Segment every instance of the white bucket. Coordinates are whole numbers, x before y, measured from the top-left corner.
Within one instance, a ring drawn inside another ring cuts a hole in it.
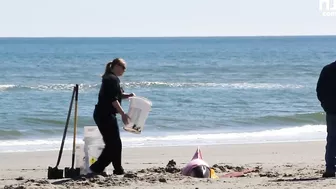
[[[97,126],[84,126],[84,140],[83,138],[84,144],[84,151],[87,151],[88,147],[88,146],[93,145],[104,145],[103,139],[101,134]]]
[[[98,157],[101,155],[103,148],[104,150],[104,145],[100,145],[96,144],[98,145],[91,145],[86,148],[88,149],[85,149],[85,153],[84,164],[85,170],[82,172],[85,174],[89,173],[89,168],[93,163],[97,161]]]
[[[149,113],[151,110],[152,102],[145,98],[136,96],[134,97],[130,97],[129,100],[130,100],[129,109],[127,114],[129,115],[131,119],[127,125],[124,125],[124,130],[125,130],[129,132],[140,134],[141,133],[143,129],[147,118]]]
[[[84,147],[82,144],[77,144],[76,147],[76,168],[80,168],[80,174],[85,174],[85,168]]]
[[[84,152],[83,163],[83,171],[81,168],[81,174],[85,174],[89,173],[89,168],[97,159],[100,155],[105,145],[100,132],[97,126],[84,126],[84,140],[83,138],[84,143],[83,152]]]
[[[97,138],[102,137],[100,132],[97,126],[84,126],[84,138]]]

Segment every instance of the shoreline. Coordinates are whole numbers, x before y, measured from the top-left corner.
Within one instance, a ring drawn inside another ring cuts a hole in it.
[[[123,165],[125,170],[128,175],[122,176],[97,177],[98,180],[87,179],[64,181],[61,184],[59,180],[47,180],[47,166],[55,167],[59,151],[37,152],[0,153],[1,158],[0,167],[0,187],[12,185],[13,188],[21,186],[28,187],[34,186],[36,188],[64,188],[70,185],[75,188],[96,188],[100,187],[115,188],[161,188],[165,189],[172,188],[223,188],[224,184],[226,188],[291,188],[336,188],[336,179],[321,179],[321,174],[324,169],[324,158],[325,142],[286,142],[288,143],[246,144],[222,145],[206,145],[200,146],[203,158],[210,166],[217,167],[215,170],[217,176],[221,176],[232,171],[237,167],[252,168],[258,167],[258,172],[248,173],[244,177],[236,178],[200,179],[183,176],[179,172],[171,173],[162,171],[166,167],[168,162],[172,160],[176,163],[176,169],[179,170],[190,161],[196,150],[197,146],[164,147],[128,148],[123,149]],[[59,168],[63,169],[71,166],[71,151],[67,150],[63,154]],[[112,173],[113,168],[111,164],[107,169],[108,173]],[[225,167],[225,171],[217,168],[219,167]]]
[[[269,142],[262,141],[258,142],[242,143],[219,143],[199,144],[189,144],[189,145],[182,143],[184,144],[176,145],[170,145],[150,146],[123,146],[123,149],[129,149],[148,148],[157,148],[166,147],[170,148],[179,147],[190,147],[201,146],[199,147],[206,146],[215,146],[234,145],[249,145],[268,144],[273,144],[292,143],[297,143],[316,142],[324,142],[327,140],[323,139],[313,139],[309,140],[293,140],[273,141],[267,141]],[[60,146],[58,146],[58,149],[43,150],[27,151],[0,151],[0,154],[13,153],[22,153],[47,152],[57,152],[58,154]],[[72,146],[71,144],[71,148],[66,148],[68,149],[63,148],[63,152],[66,151],[72,151]],[[76,142],[76,145],[80,144],[84,146],[84,142]]]

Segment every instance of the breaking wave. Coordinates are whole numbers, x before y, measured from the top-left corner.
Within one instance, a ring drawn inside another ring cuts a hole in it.
[[[325,125],[303,125],[305,126],[300,126],[271,130],[273,129],[253,132],[238,132],[196,133],[180,133],[182,134],[173,133],[164,135],[160,134],[147,135],[145,133],[140,136],[128,135],[122,132],[122,138],[124,147],[148,147],[171,146],[209,145],[222,144],[235,144],[258,143],[281,142],[288,142],[324,140],[326,134]],[[58,150],[60,144],[61,134],[59,138],[46,138],[27,140],[28,139],[20,140],[0,140],[0,147],[3,152],[28,151]],[[72,139],[67,139],[65,142],[65,149],[71,149]],[[83,144],[83,140],[82,136],[78,136],[77,144]]]

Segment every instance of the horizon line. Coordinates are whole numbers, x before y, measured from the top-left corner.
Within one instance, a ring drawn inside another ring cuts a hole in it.
[[[0,38],[221,38],[250,37],[323,37],[323,36],[327,37],[331,37],[336,36],[336,34],[308,34],[304,35],[221,35],[208,36],[204,35],[198,35],[192,36],[194,35],[187,36],[189,35],[183,36],[184,35],[178,36],[0,36]]]

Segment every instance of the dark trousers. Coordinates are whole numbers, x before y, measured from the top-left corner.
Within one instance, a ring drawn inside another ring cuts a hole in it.
[[[326,171],[329,172],[335,172],[336,170],[335,166],[336,164],[336,114],[328,114],[326,115],[327,133],[327,140],[325,157],[326,165]]]
[[[101,133],[105,144],[105,147],[95,163],[90,166],[90,168],[93,172],[98,173],[102,172],[111,162],[113,165],[115,170],[118,171],[122,170],[121,155],[122,157],[122,145],[120,137],[120,131],[119,133],[118,123],[115,115],[102,115],[97,108],[96,108],[94,112],[93,118]]]

